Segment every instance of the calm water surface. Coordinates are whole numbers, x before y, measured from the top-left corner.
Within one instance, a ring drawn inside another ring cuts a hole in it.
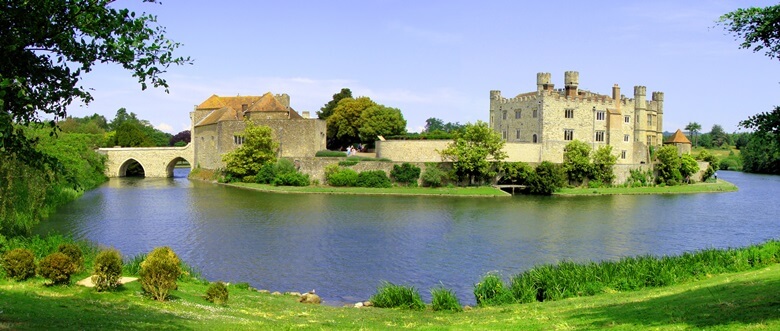
[[[508,277],[541,263],[552,263],[566,259],[578,261],[613,259],[640,254],[665,255],[712,247],[738,247],[780,237],[780,203],[780,176],[752,175],[733,172],[719,172],[721,177],[740,186],[740,192],[710,194],[628,196],[571,197],[454,198],[450,197],[393,197],[305,194],[270,194],[193,181],[184,178],[154,179],[116,178],[61,209],[37,229],[38,233],[60,232],[118,248],[126,256],[147,252],[157,246],[169,245],[188,263],[198,268],[207,279],[234,282],[249,282],[252,286],[273,291],[305,291],[316,289],[326,302],[337,304],[368,299],[382,280],[418,287],[427,301],[429,289],[441,284],[454,290],[464,304],[474,304],[473,286],[485,273],[494,271]]]

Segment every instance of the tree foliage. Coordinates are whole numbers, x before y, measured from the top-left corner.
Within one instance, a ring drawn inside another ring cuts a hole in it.
[[[244,143],[238,148],[222,156],[222,161],[226,164],[225,169],[226,173],[239,178],[246,176],[255,176],[265,163],[275,163],[279,144],[274,138],[272,129],[267,126],[259,126],[254,124],[250,121],[245,121],[246,127],[243,133]]]
[[[127,9],[116,8],[111,0],[72,0],[68,1],[24,0],[7,0],[0,12],[0,66],[0,152],[7,154],[15,153],[25,160],[45,160],[44,156],[33,148],[34,141],[24,135],[24,131],[17,124],[25,125],[42,122],[43,117],[52,117],[55,121],[48,122],[52,128],[56,128],[56,121],[67,117],[67,106],[75,101],[89,104],[92,100],[90,88],[80,85],[82,76],[91,71],[96,63],[110,63],[118,65],[130,71],[144,90],[148,86],[168,88],[168,84],[161,76],[169,66],[190,63],[189,58],[175,56],[174,51],[181,45],[166,38],[164,28],[156,24],[156,16],[144,13],[137,14]]]
[[[685,130],[687,130],[692,137],[694,142],[693,143],[694,147],[698,146],[697,143],[697,134],[700,133],[700,132],[702,128],[700,124],[696,122],[689,122],[687,126],[686,124]]]
[[[715,147],[721,147],[725,145],[731,145],[731,140],[729,136],[720,125],[716,124],[711,128],[710,134],[712,141],[712,145]]]
[[[741,8],[723,15],[719,19],[718,23],[731,33],[740,41],[741,39],[740,48],[750,49],[754,52],[758,52],[764,50],[766,56],[773,59],[780,59],[780,5],[775,5],[762,8],[754,7],[743,9]]]
[[[582,183],[591,176],[592,167],[590,163],[590,159],[591,147],[584,142],[578,140],[574,140],[566,145],[563,157],[563,168],[570,182],[577,183],[577,184]]]
[[[334,94],[332,100],[327,103],[322,107],[320,111],[317,112],[318,118],[325,120],[332,115],[335,108],[338,104],[340,100],[347,98],[353,98],[351,90],[348,88],[342,88],[340,92]]]
[[[591,172],[591,178],[605,185],[611,185],[615,178],[614,169],[614,165],[616,164],[617,158],[612,152],[612,146],[608,145],[605,145],[598,148],[593,154],[593,162]]]
[[[425,127],[422,133],[427,133],[442,132],[451,133],[460,129],[464,126],[458,122],[449,122],[445,123],[442,119],[432,117],[427,119]]]
[[[681,169],[682,161],[675,146],[671,145],[667,145],[660,148],[656,151],[656,157],[658,161],[655,166],[658,173],[657,182],[669,185],[677,185],[682,182],[682,175],[680,169]]]
[[[499,134],[489,127],[488,123],[477,121],[475,124],[467,123],[462,130],[456,132],[452,143],[444,150],[440,152],[443,160],[454,162],[453,167],[457,175],[461,178],[468,178],[471,185],[475,184],[496,175],[500,165],[500,161],[506,158],[507,154],[503,150],[505,143],[501,138]]]
[[[387,107],[383,105],[376,105],[365,109],[361,115],[360,121],[361,125],[358,129],[360,140],[364,142],[372,142],[376,141],[378,136],[382,136],[397,135],[406,132],[406,122],[400,110],[396,108]]]
[[[178,146],[177,144],[182,145],[180,146],[185,146],[191,142],[191,134],[190,130],[184,130],[171,137],[169,141],[169,146]]]

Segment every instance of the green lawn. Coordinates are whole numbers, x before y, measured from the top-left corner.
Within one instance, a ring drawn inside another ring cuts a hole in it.
[[[268,192],[289,193],[315,193],[338,194],[382,195],[422,195],[445,196],[493,197],[507,197],[511,195],[499,189],[487,186],[475,187],[443,187],[439,188],[421,187],[402,187],[380,188],[350,187],[312,186],[303,187],[277,186],[264,184],[244,183],[239,182],[226,185]]]
[[[114,293],[97,293],[90,289],[74,285],[46,287],[39,278],[21,283],[0,279],[0,329],[25,330],[58,329],[122,330],[141,329],[168,330],[190,329],[203,330],[273,330],[306,329],[390,330],[401,329],[445,330],[580,330],[592,329],[635,330],[706,329],[711,330],[780,329],[780,264],[757,270],[712,276],[705,280],[681,285],[624,293],[610,293],[551,302],[510,305],[486,308],[478,308],[460,313],[369,308],[335,307],[324,305],[307,305],[298,303],[294,297],[285,295],[278,296],[230,287],[230,300],[227,306],[218,306],[203,300],[207,285],[181,282],[170,301],[162,303],[143,298],[138,282],[129,283]]]
[[[695,193],[724,192],[731,192],[739,190],[735,185],[729,182],[720,179],[715,183],[698,183],[686,185],[670,186],[636,187],[620,187],[598,188],[565,188],[553,194],[558,195],[631,195],[654,194],[672,194]]]

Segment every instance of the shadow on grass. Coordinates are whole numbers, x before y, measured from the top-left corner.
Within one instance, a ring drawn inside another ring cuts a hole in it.
[[[0,329],[23,330],[64,330],[77,329],[100,330],[131,330],[136,329],[151,330],[186,329],[190,328],[184,319],[152,309],[147,308],[123,299],[113,300],[106,300],[96,293],[85,296],[60,295],[53,293],[49,295],[42,295],[30,292],[0,291]],[[118,292],[125,292],[124,288]]]
[[[761,323],[780,320],[780,279],[771,281],[734,281],[730,283],[698,288],[676,294],[652,298],[639,302],[609,305],[601,308],[595,307],[585,309],[583,313],[575,314],[575,318],[593,321],[592,326],[599,328],[608,327],[614,324],[622,324],[658,328],[662,328],[674,325],[685,325],[690,327],[705,328],[728,325],[736,326]]]

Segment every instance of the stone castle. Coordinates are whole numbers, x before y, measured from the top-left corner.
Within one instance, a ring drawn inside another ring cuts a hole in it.
[[[579,73],[575,71],[566,71],[564,77],[564,89],[555,89],[549,73],[537,73],[537,91],[522,93],[512,98],[504,98],[498,90],[490,91],[490,125],[510,145],[514,143],[539,144],[539,156],[527,155],[521,161],[550,161],[559,163],[563,161],[563,152],[565,145],[576,139],[590,144],[594,150],[601,146],[610,145],[619,164],[649,163],[648,154],[648,146],[660,146],[663,141],[663,92],[652,92],[652,100],[646,100],[646,86],[634,86],[634,98],[627,98],[620,93],[620,88],[616,83],[612,88],[611,96],[579,89]]]
[[[286,94],[273,95],[269,92],[261,96],[245,96],[225,97],[213,95],[195,107],[191,113],[192,129],[191,143],[194,150],[192,164],[207,169],[221,169],[224,165],[221,159],[222,155],[242,145],[244,140],[242,134],[246,126],[245,119],[257,124],[271,127],[279,144],[278,157],[313,157],[317,151],[326,149],[326,122],[319,119],[310,119],[308,112],[300,114],[290,107],[290,97]]]

